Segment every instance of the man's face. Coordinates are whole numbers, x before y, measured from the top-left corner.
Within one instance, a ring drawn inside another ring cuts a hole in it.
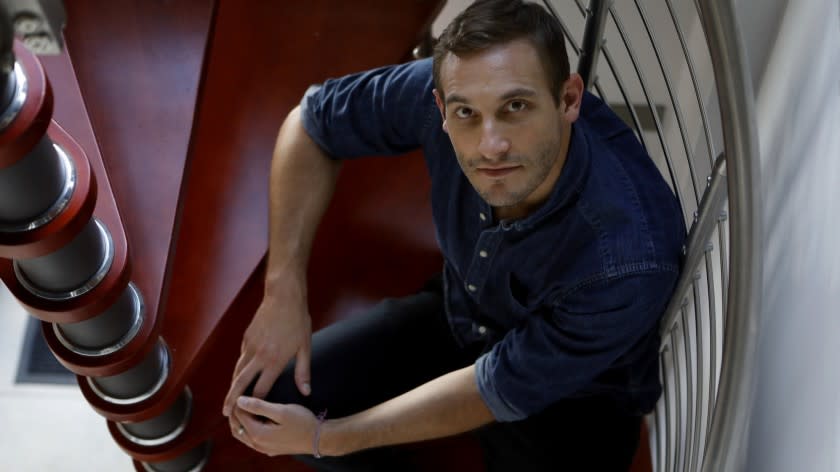
[[[479,195],[492,206],[501,209],[533,206],[546,198],[560,173],[567,149],[570,124],[577,116],[576,110],[571,117],[562,96],[559,106],[554,102],[545,73],[535,49],[527,40],[517,40],[477,53],[461,57],[449,53],[440,66],[440,83],[447,101],[442,104],[440,93],[434,92],[444,120],[444,129],[449,135],[462,170]]]

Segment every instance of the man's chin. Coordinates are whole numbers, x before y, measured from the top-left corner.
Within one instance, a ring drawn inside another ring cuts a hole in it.
[[[492,207],[497,208],[501,208],[510,207],[516,205],[520,200],[515,196],[508,193],[501,194],[494,192],[489,192],[483,193],[481,195],[484,201]]]

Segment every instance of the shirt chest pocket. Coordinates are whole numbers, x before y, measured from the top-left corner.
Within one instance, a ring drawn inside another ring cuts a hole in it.
[[[498,292],[498,302],[497,306],[505,324],[508,329],[512,328],[531,316],[534,311],[532,292],[524,283],[512,273],[508,273],[507,276],[503,277]]]

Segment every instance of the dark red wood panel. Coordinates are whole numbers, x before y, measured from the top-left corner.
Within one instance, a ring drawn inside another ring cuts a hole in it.
[[[68,19],[65,34],[67,46],[96,138],[77,128],[81,125],[73,118],[78,111],[78,104],[62,107],[57,98],[55,117],[74,136],[84,136],[86,148],[98,146],[125,225],[133,265],[132,278],[143,294],[148,311],[155,316],[162,296],[173,233],[177,223],[177,213],[182,177],[185,168],[205,50],[214,4],[212,0],[149,1],[145,0],[116,0],[110,1],[77,0],[65,3]],[[53,83],[56,92],[61,98],[63,83]]]
[[[441,3],[437,1],[392,2],[381,0],[352,3],[352,8],[345,2],[252,2],[221,1],[218,6],[182,197],[182,216],[173,260],[163,333],[170,344],[179,346],[174,378],[191,385],[204,384],[206,360],[222,354],[227,363],[213,362],[214,383],[195,393],[215,400],[196,402],[195,421],[208,421],[206,433],[221,450],[238,451],[238,447],[225,449],[221,444],[232,440],[220,412],[243,330],[224,328],[218,341],[206,341],[226,326],[228,316],[248,321],[254,308],[229,307],[267,250],[268,197],[268,170],[276,133],[289,110],[296,105],[307,86],[328,77],[399,61],[411,49]],[[320,231],[311,268],[313,311],[318,325],[382,297],[415,291],[430,274],[440,268],[428,203],[428,182],[420,154],[405,158],[350,163],[341,177],[335,203]],[[253,453],[246,452],[238,459],[247,460]],[[158,459],[169,455],[161,450]]]

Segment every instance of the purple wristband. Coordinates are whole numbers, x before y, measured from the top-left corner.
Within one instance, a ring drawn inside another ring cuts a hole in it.
[[[326,409],[317,416],[318,421],[313,441],[313,445],[314,457],[319,459],[322,457],[319,450],[319,443],[321,431],[322,426],[325,421],[327,413]]]

